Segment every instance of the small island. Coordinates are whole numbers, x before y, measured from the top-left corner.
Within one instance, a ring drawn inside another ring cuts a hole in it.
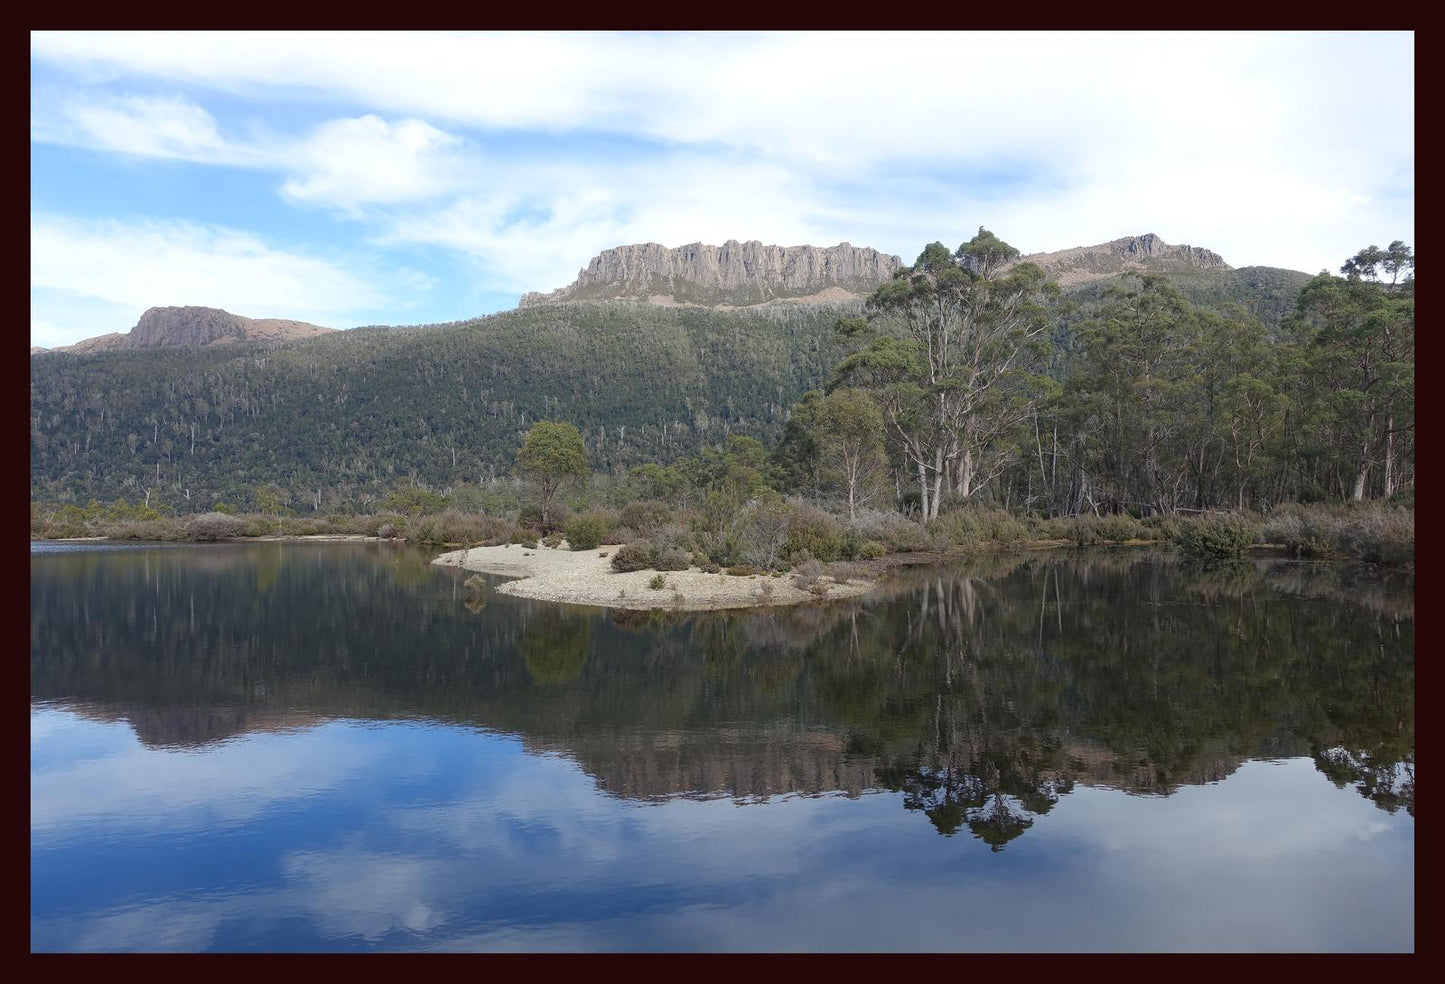
[[[433,564],[519,578],[497,586],[497,593],[540,600],[631,610],[703,611],[790,605],[860,596],[872,590],[877,582],[850,577],[845,580],[826,574],[710,573],[697,568],[663,572],[650,569],[622,572],[614,570],[610,559],[623,545],[602,545],[594,550],[572,551],[564,543],[553,549],[542,545],[532,550],[518,544],[469,548],[445,553],[434,559]]]

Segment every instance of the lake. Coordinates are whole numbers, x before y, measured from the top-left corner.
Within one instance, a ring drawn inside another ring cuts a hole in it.
[[[33,951],[766,950],[1169,951],[1409,951],[1414,949],[1414,578],[1334,565],[1262,560],[1200,567],[1148,550],[1034,553],[904,571],[869,597],[794,609],[692,615],[629,613],[542,603],[468,589],[464,572],[430,566],[435,551],[382,543],[264,543],[209,545],[31,544],[31,946]]]

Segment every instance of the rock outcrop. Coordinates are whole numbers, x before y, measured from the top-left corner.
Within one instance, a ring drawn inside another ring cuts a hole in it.
[[[1128,237],[1097,245],[1023,256],[1015,262],[1035,263],[1064,288],[1133,271],[1167,274],[1190,273],[1232,269],[1218,254],[1200,247],[1167,244],[1156,235],[1151,233],[1138,236]]]
[[[672,249],[653,243],[623,246],[604,251],[580,272],[575,283],[547,294],[529,293],[522,297],[520,306],[573,301],[627,299],[667,305],[678,304],[737,307],[784,301],[839,301],[862,297],[890,279],[901,263],[898,257],[844,242],[834,247],[795,246],[785,247],[730,240],[720,246],[695,243]]]
[[[279,342],[331,333],[333,329],[303,322],[281,319],[252,319],[214,308],[186,306],[182,307],[154,307],[147,310],[128,334],[115,332],[86,339],[71,345],[42,351],[64,351],[81,354],[120,349],[138,349],[172,347],[200,347],[246,341],[264,341]],[[39,353],[32,347],[32,355]]]

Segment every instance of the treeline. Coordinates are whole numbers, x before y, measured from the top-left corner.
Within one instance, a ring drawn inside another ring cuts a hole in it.
[[[583,433],[593,467],[603,471],[686,456],[736,433],[775,443],[798,396],[824,379],[844,350],[831,328],[839,309],[791,305],[752,313],[610,303],[548,306],[511,311],[457,326],[409,330],[354,330],[274,348],[165,349],[92,355],[50,354],[31,359],[31,494],[38,501],[78,505],[121,498],[167,504],[178,512],[204,512],[219,501],[264,513],[255,491],[270,487],[295,511],[367,512],[400,483],[443,489],[490,483],[511,474],[521,437],[537,420],[568,419]]]
[[[1043,515],[1128,514],[1139,517],[1226,509],[1268,511],[1281,504],[1382,500],[1412,503],[1414,479],[1414,290],[1412,250],[1397,241],[1387,251],[1371,247],[1347,261],[1340,276],[1322,274],[1306,283],[1291,313],[1274,332],[1240,306],[1201,309],[1163,276],[1125,276],[1104,291],[1097,308],[1080,319],[1073,305],[1029,263],[1005,268],[1018,252],[984,230],[952,253],[937,242],[869,299],[863,318],[840,319],[839,330],[855,342],[822,393],[804,396],[783,439],[779,461],[796,487],[858,496],[859,477],[891,486],[891,499],[901,510],[932,521],[949,501],[983,502]],[[854,408],[844,413],[835,401],[851,390]]]
[[[932,523],[963,504],[1034,517],[1169,517],[1226,510],[1271,513],[1284,503],[1414,502],[1413,253],[1401,243],[1360,251],[1335,275],[1308,278],[1284,310],[1299,275],[1262,268],[1172,278],[1131,275],[1064,293],[997,236],[982,230],[955,251],[935,242],[863,305],[731,312],[612,303],[527,308],[456,326],[346,332],[272,349],[162,350],[32,358],[32,498],[52,526],[60,510],[124,499],[160,513],[244,512],[264,516],[411,513],[447,508],[515,516],[531,491],[518,484],[518,448],[537,421],[574,424],[594,482],[571,506],[617,508],[641,497],[699,509],[717,488],[716,464],[746,447],[761,486],[848,514],[867,508]],[[94,525],[97,517],[67,512],[60,526]]]

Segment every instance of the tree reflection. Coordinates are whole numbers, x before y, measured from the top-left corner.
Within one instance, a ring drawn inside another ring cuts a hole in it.
[[[552,685],[572,682],[580,676],[587,661],[592,637],[592,621],[591,617],[561,616],[534,620],[522,634],[519,646],[526,666],[534,681],[540,684]]]
[[[131,720],[142,740],[170,745],[207,743],[249,731],[304,726],[333,717],[421,717],[515,733],[528,745],[566,754],[610,793],[640,798],[890,790],[947,836],[965,830],[997,851],[1022,835],[1078,784],[1167,796],[1183,785],[1219,781],[1251,756],[1312,756],[1321,773],[1389,811],[1414,811],[1413,583],[1296,564],[1192,567],[1142,551],[996,557],[900,573],[873,596],[800,609],[689,615],[591,611],[470,590],[464,573],[427,566],[427,554],[395,548],[263,544],[48,558],[32,565],[31,684],[34,699],[80,701],[88,714]],[[1348,592],[1369,587],[1369,602],[1352,605]]]

